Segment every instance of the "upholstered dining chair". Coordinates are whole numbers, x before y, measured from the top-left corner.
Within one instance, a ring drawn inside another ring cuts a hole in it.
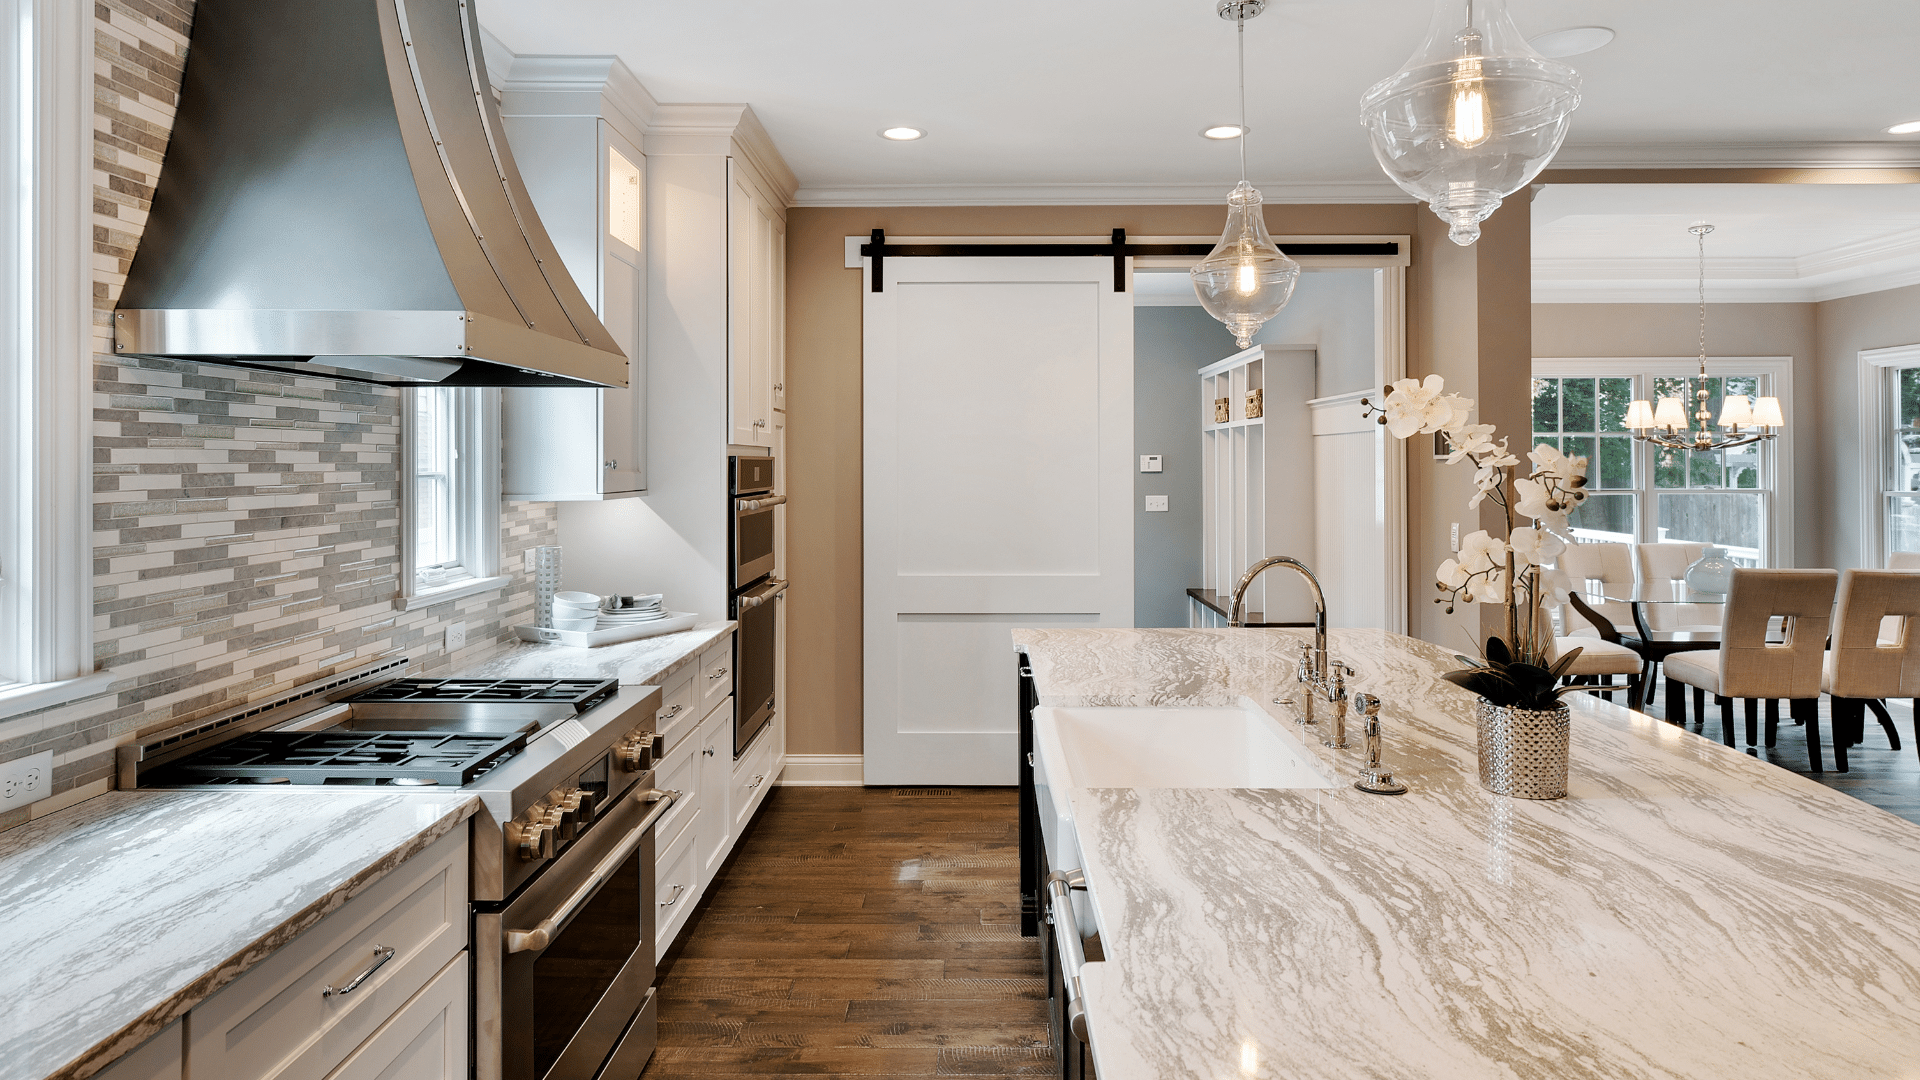
[[[1865,711],[1871,707],[1896,751],[1901,748],[1898,734],[1881,701],[1890,697],[1920,698],[1920,622],[1920,574],[1898,570],[1846,570],[1840,578],[1837,623],[1823,669],[1823,690],[1831,696],[1832,736],[1836,769],[1847,772],[1847,747],[1862,738]],[[1881,630],[1885,619],[1897,621],[1890,642]],[[1917,710],[1915,741],[1920,748],[1920,714]]]
[[[1700,558],[1707,544],[1702,543],[1664,542],[1636,545],[1635,554],[1642,588],[1657,592],[1671,589],[1674,581],[1684,582],[1686,568]],[[1646,616],[1650,630],[1669,631],[1710,628],[1718,624],[1721,615],[1714,605],[1660,603],[1646,605]]]
[[[1628,595],[1635,584],[1635,563],[1631,545],[1611,542],[1569,544],[1558,557],[1557,565],[1568,577],[1573,589],[1583,589],[1588,580],[1599,579],[1609,595]],[[1631,605],[1624,602],[1593,602],[1589,601],[1591,608],[1605,618],[1617,632],[1634,633]],[[1565,632],[1571,636],[1601,636],[1596,628],[1583,620],[1570,620]]]
[[[1575,648],[1583,650],[1564,675],[1569,681],[1583,682],[1604,678],[1605,683],[1595,683],[1599,695],[1612,701],[1612,687],[1614,675],[1625,675],[1629,708],[1640,709],[1641,681],[1646,663],[1640,652],[1624,643],[1617,629],[1576,594],[1569,597],[1571,610],[1562,613],[1570,621],[1577,617],[1588,624],[1585,633],[1571,633],[1554,639],[1554,658],[1558,657]]]
[[[1755,711],[1752,703],[1765,699],[1788,699],[1791,715],[1806,726],[1811,771],[1822,771],[1818,714],[1824,659],[1839,573],[1830,569],[1742,569],[1735,570],[1725,606],[1719,650],[1675,654],[1666,659],[1668,720],[1684,718],[1683,687],[1693,688],[1696,714],[1704,723],[1703,695],[1712,693],[1720,711],[1724,743],[1735,745],[1731,702],[1736,698],[1747,702],[1748,744],[1754,742]],[[1769,644],[1769,623],[1776,618],[1783,619],[1782,641]],[[1766,743],[1773,745],[1775,730],[1770,713]]]

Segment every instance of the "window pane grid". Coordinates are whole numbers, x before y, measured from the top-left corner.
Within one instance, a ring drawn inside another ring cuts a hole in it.
[[[416,576],[422,584],[439,584],[459,573],[461,561],[457,523],[455,482],[456,446],[455,392],[452,388],[436,387],[414,389],[413,467],[415,548],[414,561]]]
[[[1529,447],[1545,444],[1564,453],[1588,458],[1588,497],[1569,519],[1576,536],[1586,540],[1632,542],[1637,534],[1638,491],[1635,479],[1633,441],[1624,428],[1625,409],[1633,398],[1633,379],[1629,377],[1535,378],[1533,385],[1533,435]]]

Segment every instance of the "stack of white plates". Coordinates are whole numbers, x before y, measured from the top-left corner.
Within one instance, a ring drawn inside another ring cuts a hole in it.
[[[612,596],[604,599],[599,610],[596,629],[604,630],[665,619],[668,614],[664,608],[662,593],[642,596]]]

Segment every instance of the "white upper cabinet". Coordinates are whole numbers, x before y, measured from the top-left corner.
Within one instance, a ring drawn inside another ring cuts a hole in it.
[[[784,279],[785,225],[782,208],[763,191],[735,159],[728,158],[728,323],[729,440],[733,445],[773,448],[774,409],[784,408]]]
[[[632,497],[647,489],[647,369],[645,349],[646,258],[645,253],[646,158],[625,131],[637,131],[637,124],[610,122],[609,116],[583,115],[583,99],[613,113],[608,94],[559,89],[517,89],[511,79],[502,103],[503,121],[529,193],[568,270],[630,362],[628,389],[508,388],[502,395],[503,492],[509,500],[570,501]],[[590,91],[594,73],[583,76]]]

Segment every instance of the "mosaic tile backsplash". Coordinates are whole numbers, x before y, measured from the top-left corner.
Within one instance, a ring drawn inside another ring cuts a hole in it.
[[[54,751],[54,805],[109,788],[115,746],[141,734],[228,709],[317,677],[396,653],[412,658],[414,673],[432,673],[481,656],[511,637],[511,625],[532,620],[533,595],[522,552],[558,540],[553,504],[509,503],[503,508],[502,571],[515,579],[504,589],[408,612],[395,609],[400,555],[398,392],[366,385],[173,362],[122,362],[111,355],[111,313],[140,236],[171,126],[193,6],[179,0],[103,0],[95,5],[94,340],[94,602],[96,658],[117,679],[104,695],[0,721],[0,761]],[[464,622],[468,645],[457,655],[443,650],[444,628]],[[0,830],[27,820],[23,807],[0,815]]]

